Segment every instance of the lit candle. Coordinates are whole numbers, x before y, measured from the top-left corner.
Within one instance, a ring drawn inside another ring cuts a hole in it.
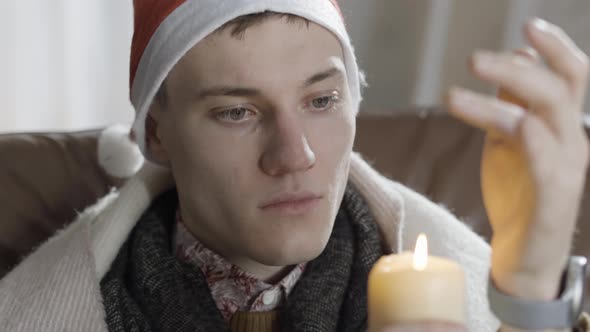
[[[396,255],[383,256],[375,265],[369,274],[368,287],[368,301],[369,331],[377,332],[385,327],[403,323],[429,322],[436,321],[465,325],[465,303],[464,276],[463,271],[457,263],[445,258],[428,255],[427,240],[425,235],[421,234],[418,239],[414,253],[406,252]]]

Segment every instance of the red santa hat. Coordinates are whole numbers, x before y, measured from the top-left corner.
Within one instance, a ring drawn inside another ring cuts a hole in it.
[[[348,82],[354,109],[357,111],[361,100],[361,95],[359,71],[351,42],[345,27],[343,18],[336,0],[134,0],[135,23],[134,34],[131,49],[130,80],[131,100],[136,112],[133,130],[135,138],[141,150],[145,152],[145,121],[149,108],[158,89],[173,67],[193,46],[226,23],[240,16],[268,11],[297,15],[326,28],[340,40],[343,50]]]

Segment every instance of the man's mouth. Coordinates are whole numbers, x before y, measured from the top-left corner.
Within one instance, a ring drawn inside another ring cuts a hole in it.
[[[296,215],[305,213],[312,209],[323,197],[320,195],[309,192],[298,192],[296,193],[282,193],[259,205],[260,209],[266,212],[277,212],[283,214]]]

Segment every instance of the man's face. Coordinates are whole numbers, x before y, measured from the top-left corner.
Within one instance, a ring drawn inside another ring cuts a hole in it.
[[[157,134],[161,143],[155,143],[155,156],[171,166],[177,186],[183,218],[191,232],[204,244],[238,265],[257,264],[268,266],[285,266],[313,259],[322,252],[329,238],[348,178],[349,163],[355,132],[355,122],[346,79],[341,46],[337,38],[319,25],[288,22],[280,18],[272,18],[248,29],[242,39],[231,36],[229,30],[212,34],[189,51],[171,72],[167,80],[167,105],[164,110],[151,109],[157,124]]]

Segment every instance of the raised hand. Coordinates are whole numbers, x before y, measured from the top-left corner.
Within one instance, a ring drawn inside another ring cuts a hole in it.
[[[492,276],[498,287],[508,293],[533,299],[553,299],[557,294],[560,277],[570,250],[580,203],[589,157],[589,144],[582,125],[582,114],[588,74],[588,58],[560,28],[536,18],[526,25],[525,32],[533,50],[508,54],[483,51],[476,52],[472,57],[471,70],[476,77],[495,85],[518,100],[504,100],[457,88],[450,90],[449,102],[451,113],[468,123],[487,131],[481,172],[482,190],[487,212],[494,232],[492,240]],[[535,53],[545,60],[547,66],[542,65]]]

